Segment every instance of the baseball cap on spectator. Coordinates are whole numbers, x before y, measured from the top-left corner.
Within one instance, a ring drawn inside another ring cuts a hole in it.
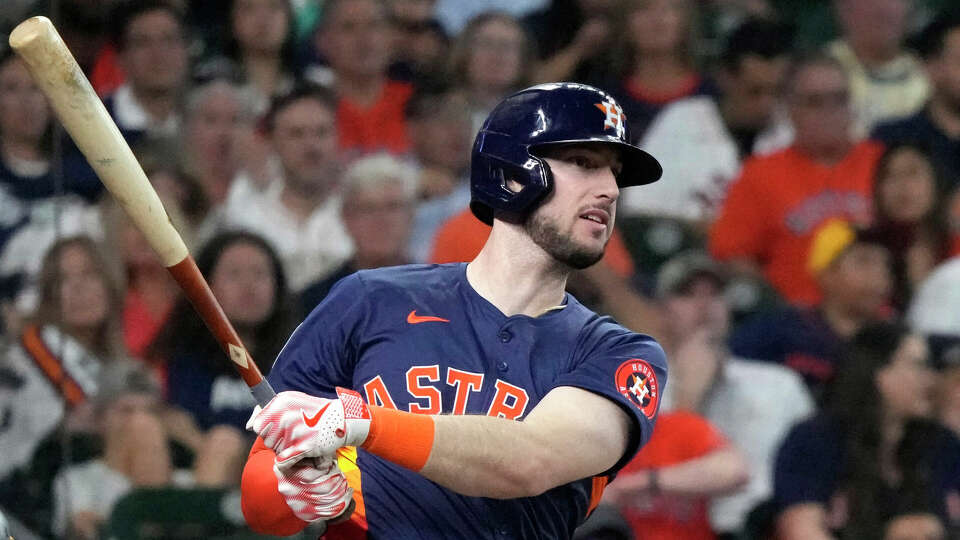
[[[670,295],[684,292],[696,279],[705,277],[714,281],[719,288],[723,289],[728,281],[727,273],[722,265],[713,259],[705,252],[701,250],[689,250],[675,256],[662,265],[657,275],[655,290],[656,298],[663,298]]]
[[[834,218],[821,225],[815,233],[809,249],[807,261],[807,269],[812,275],[817,276],[831,265],[855,243],[883,244],[877,233],[869,229],[863,229],[855,227],[845,220]]]

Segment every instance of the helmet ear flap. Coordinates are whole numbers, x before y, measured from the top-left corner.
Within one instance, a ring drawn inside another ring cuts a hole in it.
[[[471,179],[473,211],[484,222],[492,225],[493,211],[523,216],[533,209],[552,188],[552,177],[545,161],[528,153],[526,147],[518,144],[509,136],[497,133],[480,132],[474,150]],[[486,206],[490,211],[481,209]]]

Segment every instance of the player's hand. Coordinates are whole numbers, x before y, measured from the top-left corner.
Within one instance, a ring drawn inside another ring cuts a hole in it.
[[[332,458],[338,449],[344,446],[358,446],[366,440],[370,424],[370,412],[358,393],[354,391],[337,387],[337,399],[320,398],[293,391],[280,392],[262,409],[258,406],[249,420],[246,427],[256,432],[263,440],[265,445],[277,453],[277,465],[282,469],[288,468],[302,459],[310,457]]]
[[[278,463],[274,465],[274,472],[278,480],[278,490],[295,515],[303,521],[310,522],[321,520],[327,521],[338,517],[347,510],[352,499],[353,492],[336,463],[335,458],[302,461],[286,468],[281,468]]]

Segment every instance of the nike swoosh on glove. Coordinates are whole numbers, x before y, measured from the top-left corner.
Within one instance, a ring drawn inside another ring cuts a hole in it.
[[[290,467],[304,458],[313,457],[327,458],[333,457],[338,449],[344,446],[359,446],[367,439],[371,418],[369,408],[356,391],[338,387],[336,399],[321,398],[294,391],[279,392],[263,409],[256,407],[246,426],[258,434],[263,440],[265,445],[273,449],[277,455],[277,464],[281,469]]]
[[[295,515],[300,519],[307,522],[333,519],[339,516],[348,508],[353,496],[353,491],[333,458],[322,460],[309,460],[298,463],[286,468],[281,468],[278,464],[274,464],[274,472],[278,480],[278,490]]]

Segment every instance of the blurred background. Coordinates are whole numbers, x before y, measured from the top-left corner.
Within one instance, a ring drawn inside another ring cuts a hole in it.
[[[576,533],[581,539],[827,539],[937,540],[960,537],[960,134],[960,6],[949,0],[2,0],[0,11],[0,521],[17,538],[262,538],[245,529],[236,488],[253,436],[243,428],[254,400],[164,269],[60,127],[22,62],[6,46],[6,34],[26,16],[50,16],[133,149],[231,321],[265,374],[295,325],[319,303],[337,280],[359,269],[410,263],[470,261],[490,231],[468,212],[470,147],[484,117],[505,95],[534,84],[564,80],[597,85],[620,100],[636,141],[664,165],[661,182],[621,193],[616,231],[600,264],[571,276],[569,290],[590,307],[662,342],[671,374],[654,438],[607,489],[601,508]]]

